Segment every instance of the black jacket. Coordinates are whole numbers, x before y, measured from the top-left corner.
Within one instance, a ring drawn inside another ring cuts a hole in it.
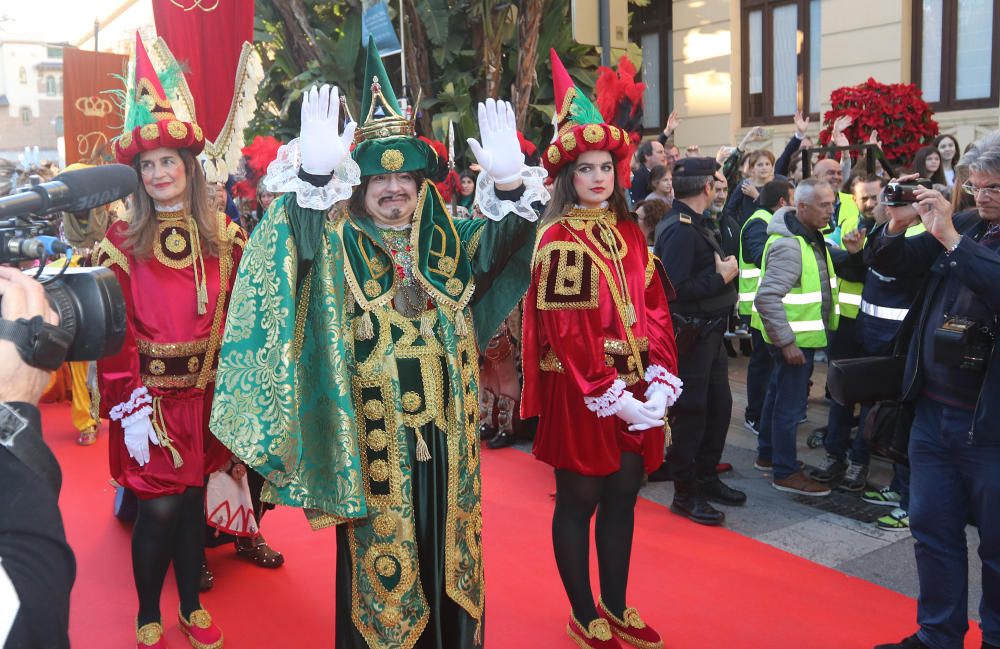
[[[718,233],[708,219],[695,211],[682,201],[675,199],[671,210],[657,226],[654,250],[656,255],[662,262],[667,275],[677,294],[676,301],[670,304],[672,312],[703,317],[714,317],[730,313],[737,299],[737,289],[735,280],[728,283],[716,272],[715,253],[725,256]]]
[[[909,346],[903,382],[903,399],[909,401],[920,398],[926,371],[921,362],[922,346],[928,344],[923,335],[935,295],[953,281],[960,282],[978,296],[994,314],[1000,314],[1000,254],[966,235],[976,231],[981,222],[975,209],[954,216],[955,227],[963,236],[961,242],[951,255],[946,254],[939,242],[929,233],[913,237],[898,236],[886,236],[884,230],[878,233],[878,239],[865,254],[876,271],[895,276],[922,274],[928,275],[928,282],[919,308],[920,314]],[[969,432],[969,443],[1000,445],[1000,402],[994,397],[1000,394],[1000,345],[996,345],[992,350],[975,410],[972,428]]]

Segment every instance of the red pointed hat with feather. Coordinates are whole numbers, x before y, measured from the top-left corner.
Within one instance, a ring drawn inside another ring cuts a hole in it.
[[[551,176],[555,176],[562,168],[576,160],[583,152],[597,150],[610,152],[618,164],[618,184],[626,188],[630,181],[629,165],[630,139],[628,133],[616,126],[606,123],[598,110],[573,82],[555,51],[551,49],[550,53],[553,72],[556,112],[556,135],[543,155],[543,165]]]
[[[137,31],[134,55],[134,82],[120,94],[123,113],[123,133],[114,142],[114,152],[119,163],[130,164],[140,152],[164,147],[175,149],[186,149],[196,156],[205,147],[205,139],[201,128],[196,124],[179,120],[175,114],[163,85],[173,86],[181,70],[169,70],[164,73],[171,80],[162,83]]]

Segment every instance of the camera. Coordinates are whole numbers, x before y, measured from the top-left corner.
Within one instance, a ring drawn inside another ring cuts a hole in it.
[[[884,190],[880,201],[883,205],[892,206],[902,206],[911,204],[917,201],[914,192],[919,187],[923,187],[928,189],[932,189],[932,182],[927,179],[919,178],[907,183],[895,182],[888,183]]]
[[[123,164],[63,172],[50,182],[41,183],[34,177],[30,185],[0,199],[0,264],[20,268],[25,262],[38,261],[39,269],[31,276],[43,284],[48,302],[60,319],[58,327],[33,325],[27,338],[10,337],[27,363],[43,369],[55,369],[63,361],[91,361],[116,353],[122,346],[126,330],[126,312],[123,294],[113,272],[105,268],[68,268],[68,261],[60,268],[44,268],[48,259],[71,254],[72,249],[56,238],[53,223],[41,217],[64,210],[75,212],[85,211],[128,195],[136,189],[137,179],[134,170]]]
[[[996,338],[996,328],[976,320],[959,317],[951,317],[934,332],[934,360],[943,365],[964,369],[983,370],[992,352]]]

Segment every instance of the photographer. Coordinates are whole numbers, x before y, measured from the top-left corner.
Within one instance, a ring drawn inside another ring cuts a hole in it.
[[[47,649],[69,647],[68,631],[69,595],[75,576],[75,560],[66,540],[58,505],[61,474],[55,458],[42,439],[39,412],[36,405],[49,380],[49,372],[25,364],[13,342],[0,338],[0,491],[3,495],[0,501],[0,645],[9,649],[43,647]],[[0,267],[0,322],[42,316],[49,324],[58,324],[57,316],[48,306],[42,286],[13,268]]]
[[[1000,495],[1000,411],[995,397],[1000,393],[1000,359],[994,342],[1000,310],[1000,131],[994,131],[975,143],[962,158],[957,168],[969,171],[969,179],[961,189],[975,196],[977,209],[954,214],[950,203],[941,193],[920,186],[913,190],[917,210],[928,233],[905,237],[906,223],[893,216],[884,230],[873,238],[873,267],[879,272],[902,277],[931,270],[903,375],[903,399],[916,404],[909,445],[911,475],[909,512],[920,585],[917,633],[895,644],[878,645],[877,649],[949,649],[962,647],[968,624],[968,593],[966,525],[970,518],[979,528],[983,592],[980,610],[984,649],[1000,647],[1000,516],[996,513]]]

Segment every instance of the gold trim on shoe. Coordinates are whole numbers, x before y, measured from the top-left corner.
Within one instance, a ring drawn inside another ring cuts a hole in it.
[[[603,602],[603,599],[599,599],[598,605],[601,611],[606,615],[620,627],[639,629],[645,629],[647,626],[635,608],[626,608],[623,613],[623,618],[619,618],[609,611]],[[649,642],[633,636],[609,624],[612,633],[629,644],[639,649],[664,649],[664,645],[662,639],[658,642]]]
[[[161,624],[156,622],[152,622],[144,625],[136,630],[136,634],[137,642],[151,647],[161,640],[163,633],[163,628]]]
[[[582,649],[591,649],[591,645],[587,644],[585,639],[595,639],[604,642],[606,642],[612,639],[612,631],[610,623],[606,620],[599,617],[589,623],[585,631],[583,631],[585,637],[581,638],[578,633],[574,628],[572,624],[567,624],[567,632],[571,639]],[[572,620],[581,631],[584,627],[575,617],[571,615]]]
[[[180,628],[187,638],[190,644],[196,649],[222,649],[224,638],[220,630],[220,636],[218,640],[211,644],[202,643],[192,636],[188,629],[190,627],[196,627],[202,629],[206,629],[212,627],[212,619],[207,610],[201,608],[192,612],[189,619],[185,619],[181,611],[177,612],[181,622]]]

